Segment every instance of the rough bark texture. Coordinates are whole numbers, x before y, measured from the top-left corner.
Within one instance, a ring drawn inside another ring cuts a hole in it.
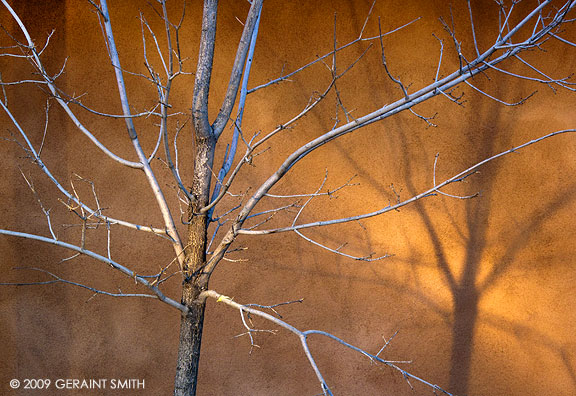
[[[186,264],[188,268],[184,268],[185,276],[182,289],[182,302],[188,306],[190,310],[189,314],[181,317],[180,335],[176,378],[174,395],[195,395],[196,391],[205,306],[205,300],[198,300],[200,293],[208,288],[208,277],[201,274],[205,259],[207,216],[203,214],[198,216],[192,215],[190,223]]]
[[[181,321],[177,368],[176,372],[174,396],[187,396],[196,394],[197,380],[204,318],[205,304],[205,300],[199,302],[195,302],[201,290],[196,285],[188,283],[184,285],[182,302],[189,306],[190,310],[189,314],[182,317]]]
[[[198,298],[201,292],[208,288],[209,275],[203,271],[206,260],[207,230],[209,222],[208,215],[204,213],[200,214],[199,209],[205,206],[209,202],[211,171],[213,165],[215,145],[215,140],[211,138],[201,138],[200,135],[210,135],[206,133],[196,133],[196,151],[192,192],[193,201],[189,207],[189,221],[185,265],[183,269],[184,275],[181,301],[190,308],[189,314],[181,317],[180,335],[174,395],[178,396],[185,395],[195,395],[198,378],[198,372],[205,307],[205,301]]]

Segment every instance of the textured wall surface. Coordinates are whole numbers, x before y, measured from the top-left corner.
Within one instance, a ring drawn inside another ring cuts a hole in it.
[[[299,328],[325,330],[375,354],[386,338],[398,333],[383,355],[390,360],[410,360],[405,369],[459,395],[576,395],[576,292],[575,285],[576,136],[558,136],[489,164],[463,183],[445,189],[455,195],[482,193],[472,201],[435,196],[392,213],[353,224],[306,231],[306,235],[351,254],[394,255],[378,262],[355,261],[317,248],[293,233],[241,238],[237,244],[247,249],[230,255],[236,262],[224,262],[214,274],[211,287],[242,303],[270,304],[303,298],[305,302],[280,308],[284,319]],[[335,198],[316,198],[302,214],[303,222],[369,212],[432,187],[435,154],[440,153],[435,176],[441,181],[485,158],[555,130],[576,127],[576,95],[493,72],[474,77],[474,83],[495,97],[514,103],[538,89],[538,93],[521,106],[506,107],[464,86],[454,92],[464,92],[464,107],[439,97],[414,108],[422,115],[436,114],[434,129],[408,111],[330,143],[300,163],[273,192],[277,194],[314,193],[328,170],[327,188],[335,188],[354,176],[356,185],[340,191]],[[159,395],[172,393],[179,328],[179,312],[155,300],[103,297],[69,285],[0,286],[0,394],[30,394],[7,387],[11,378],[144,378],[145,390],[99,392],[105,394]],[[247,337],[234,337],[244,331],[239,314],[224,305],[208,302],[198,395],[315,395],[321,391],[295,337],[285,331],[257,334],[254,352]],[[120,113],[117,91],[97,17],[87,1],[13,1],[39,47],[55,29],[43,59],[50,73],[57,74],[66,59],[66,69],[56,82],[68,95],[82,95],[82,102],[101,112]],[[357,38],[370,7],[370,1],[279,1],[265,1],[250,86],[261,84],[331,51],[333,44],[335,14],[338,45]],[[91,188],[74,175],[92,180],[105,213],[137,223],[159,225],[162,219],[142,173],[111,162],[82,135],[53,102],[41,157],[64,186],[73,182],[82,198],[93,204]],[[421,17],[417,22],[383,39],[389,69],[414,91],[434,81],[441,48],[435,34],[445,42],[441,74],[446,75],[459,68],[453,45],[438,18],[451,19],[446,1],[378,1],[366,29],[366,37],[378,34],[378,16],[384,32]],[[32,181],[45,207],[50,208],[57,235],[63,240],[80,244],[81,232],[77,218],[60,203],[58,192],[13,140],[16,131],[4,113],[0,117],[0,228],[48,235],[47,221],[20,172]],[[113,292],[142,290],[107,266],[84,257],[62,262],[71,252],[30,241],[0,235],[1,282],[40,282],[50,279],[46,274],[18,267],[42,268],[68,279]],[[311,346],[330,386],[336,395],[414,395],[401,374],[374,364],[328,340],[311,337]],[[286,82],[249,95],[244,124],[244,134],[267,133],[300,111],[315,92],[323,92],[332,77],[326,65],[318,64]],[[403,97],[382,68],[379,42],[374,40],[365,57],[337,84],[342,102],[355,118]],[[312,113],[270,143],[271,148],[241,172],[234,194],[264,180],[289,153],[333,126],[337,98],[332,94]],[[131,0],[109,4],[123,68],[144,74],[139,9],[154,29],[162,33],[162,23],[146,2]],[[210,111],[214,117],[224,94],[248,2],[221,1]],[[138,271],[152,274],[172,260],[172,248],[160,238],[114,227],[111,233],[112,258]],[[43,138],[46,100],[42,88],[30,84],[6,88],[9,105],[38,148]],[[74,106],[82,120],[104,144],[125,158],[136,159],[122,120],[98,118]],[[565,77],[576,69],[575,49],[550,39],[544,51],[532,51],[524,57],[554,77]],[[194,72],[200,31],[201,3],[188,2],[180,39],[186,72]],[[472,1],[478,44],[484,49],[495,38],[498,21],[494,2]],[[126,77],[134,109],[150,109],[156,102],[154,87],[138,76]],[[456,28],[466,56],[474,56],[466,2],[452,4]],[[194,76],[186,75],[175,81],[173,109],[189,112]],[[0,57],[2,81],[15,81],[33,71],[24,61]],[[188,124],[179,137],[181,173],[190,182],[192,142]],[[154,119],[136,121],[145,150],[150,153],[158,138]],[[106,254],[106,227],[87,230],[86,247]],[[337,54],[338,70],[343,70],[369,47],[366,41]],[[165,166],[153,162],[176,214],[178,203]],[[166,284],[166,293],[178,300],[179,282],[176,278]],[[518,62],[509,62],[507,70],[536,76]],[[18,32],[4,9],[0,21],[8,31]],[[170,2],[170,13],[178,20],[181,2]],[[41,394],[100,394],[96,392],[52,391]],[[280,215],[271,224],[287,224],[291,217]],[[275,328],[271,324],[254,320],[259,329]],[[416,394],[433,394],[427,389],[415,384]],[[518,7],[518,19],[532,1]],[[0,46],[12,45],[3,33]],[[151,61],[161,70],[158,57],[150,55]],[[279,204],[266,201],[262,210]],[[571,25],[566,37],[576,37]],[[148,51],[155,49],[148,35]],[[223,146],[215,162],[221,164]]]

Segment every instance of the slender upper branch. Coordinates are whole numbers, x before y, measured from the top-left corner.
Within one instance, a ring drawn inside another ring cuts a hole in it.
[[[421,19],[421,16],[415,19],[398,27],[378,36],[370,37],[363,37],[363,33],[369,17],[371,15],[368,15],[359,37],[341,46],[330,52],[318,57],[314,60],[303,66],[293,71],[282,76],[250,89],[246,93],[250,94],[274,84],[277,84],[284,81],[289,81],[290,78],[298,73],[331,56],[335,53],[343,50],[360,42],[371,41],[376,40],[396,32],[412,24]],[[371,14],[372,9],[371,7],[370,12]]]
[[[248,54],[244,68],[244,72],[242,76],[242,81],[239,101],[236,119],[234,123],[234,130],[232,140],[229,146],[222,166],[218,174],[217,182],[212,193],[211,201],[216,201],[219,196],[223,180],[229,172],[231,168],[237,151],[239,136],[240,136],[245,104],[247,95],[247,87],[249,78],[257,39],[260,17],[259,13],[251,38]],[[211,218],[211,213],[213,212],[213,206],[209,213]]]
[[[396,210],[402,207],[424,198],[436,195],[437,193],[444,194],[440,189],[448,185],[465,179],[479,168],[487,163],[506,155],[516,152],[526,147],[551,137],[562,134],[576,132],[576,129],[566,129],[564,130],[556,131],[532,140],[520,145],[485,159],[471,166],[446,180],[440,184],[436,184],[431,188],[404,201],[399,202],[394,205],[389,205],[379,210],[365,214],[343,218],[302,224],[288,226],[288,227],[264,230],[254,230],[238,229],[237,234],[267,234],[290,231],[296,231],[302,229],[330,225],[338,224],[365,219]],[[463,197],[453,196],[459,198],[470,198],[474,196]]]
[[[183,246],[168,205],[159,184],[144,152],[139,142],[132,118],[126,116],[125,120],[129,135],[142,166],[160,209],[168,234],[172,239],[174,250],[179,261],[182,265],[184,260],[183,250]],[[124,115],[130,115],[130,108],[118,53],[114,39],[113,33],[106,0],[101,0],[101,8],[102,12],[105,16],[104,23],[110,58],[114,67],[122,107]]]
[[[214,135],[218,138],[222,132],[230,117],[233,107],[235,103],[242,76],[242,74],[254,29],[259,18],[263,2],[263,0],[253,0],[248,15],[237,51],[229,83],[225,97],[219,113],[212,125]]]
[[[198,59],[195,78],[192,106],[192,115],[196,134],[200,137],[207,138],[212,135],[212,129],[208,117],[208,102],[209,92],[215,45],[217,12],[218,0],[205,0],[203,12],[202,29]]]
[[[31,51],[31,55],[28,57],[32,63],[38,70],[49,89],[51,94],[55,97],[57,101],[80,131],[86,136],[101,150],[112,159],[126,166],[134,168],[142,168],[142,163],[129,161],[118,156],[112,152],[95,137],[77,118],[68,105],[68,103],[61,98],[56,87],[53,82],[53,78],[48,75],[40,59],[39,54],[31,37],[27,29],[19,17],[6,0],[0,0],[10,13],[20,28],[26,38],[27,48]]]

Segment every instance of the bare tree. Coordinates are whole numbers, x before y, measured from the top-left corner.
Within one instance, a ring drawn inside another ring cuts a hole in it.
[[[4,93],[0,106],[10,121],[11,138],[58,189],[65,209],[76,216],[81,235],[80,243],[65,241],[59,237],[50,212],[30,178],[21,173],[47,219],[47,236],[15,230],[0,229],[0,234],[40,241],[74,251],[70,259],[84,255],[109,266],[140,286],[141,290],[134,292],[112,292],[71,280],[37,266],[28,269],[47,275],[44,282],[21,282],[17,284],[64,283],[87,289],[94,293],[118,297],[156,298],[176,309],[182,315],[174,395],[194,395],[196,391],[206,300],[212,298],[238,311],[247,336],[254,347],[257,333],[274,331],[255,327],[251,318],[261,317],[293,333],[298,339],[324,394],[332,394],[308,345],[308,337],[320,334],[366,357],[368,361],[395,369],[409,382],[420,382],[435,392],[451,393],[405,370],[401,362],[385,359],[383,353],[391,339],[374,352],[368,352],[325,331],[301,330],[291,325],[278,314],[277,307],[302,300],[271,305],[241,304],[209,287],[210,277],[222,262],[236,260],[241,249],[238,238],[279,233],[294,233],[317,247],[354,260],[375,261],[387,257],[387,253],[358,255],[341,246],[333,246],[308,234],[308,230],[380,216],[427,198],[442,195],[458,199],[470,199],[478,195],[456,195],[445,191],[445,187],[467,180],[485,164],[553,136],[576,131],[572,129],[554,131],[503,152],[494,154],[443,180],[436,176],[436,160],[433,166],[434,179],[428,189],[403,198],[392,188],[396,200],[378,210],[335,218],[302,219],[311,202],[330,197],[354,184],[352,179],[332,189],[326,187],[327,173],[315,192],[276,192],[273,188],[305,158],[328,143],[406,110],[432,127],[435,118],[417,113],[415,106],[438,96],[460,106],[464,101],[455,88],[465,86],[505,106],[521,106],[532,94],[511,104],[477,87],[477,78],[509,79],[546,85],[552,89],[576,90],[568,77],[552,77],[535,63],[524,60],[523,53],[533,50],[543,50],[549,40],[561,41],[568,48],[575,46],[562,33],[572,20],[573,1],[542,1],[528,9],[513,2],[498,1],[497,28],[490,38],[477,38],[473,8],[468,0],[470,38],[457,34],[453,15],[438,22],[444,33],[429,39],[438,47],[436,72],[428,86],[413,88],[396,73],[392,60],[387,58],[385,40],[419,21],[404,21],[385,33],[378,19],[369,12],[357,38],[343,45],[338,43],[334,20],[333,50],[302,67],[250,89],[248,82],[256,45],[263,0],[251,0],[226,90],[216,115],[208,114],[215,53],[218,1],[205,0],[197,64],[193,75],[187,65],[187,54],[182,53],[180,32],[186,22],[184,6],[180,16],[171,16],[165,0],[150,5],[164,26],[164,32],[155,31],[145,16],[140,14],[144,72],[126,70],[122,65],[106,0],[89,1],[102,30],[121,104],[121,111],[113,115],[93,108],[83,102],[82,97],[63,90],[57,80],[65,72],[65,64],[56,73],[48,71],[44,57],[51,35],[41,45],[37,43],[20,17],[6,0],[0,0],[18,29],[4,31],[11,44],[3,46],[3,56],[14,62],[27,62],[34,69],[30,77],[1,82]],[[59,106],[79,132],[88,138],[108,160],[141,172],[154,196],[163,224],[153,226],[129,221],[130,213],[120,216],[108,216],[108,208],[101,205],[97,186],[85,177],[76,176],[75,183],[87,183],[91,196],[85,199],[72,182],[68,188],[53,171],[53,165],[43,161],[42,150],[49,121],[49,105],[46,109],[46,127],[39,137],[14,116],[7,92],[30,84],[40,87],[49,99],[47,103]],[[322,91],[313,94],[299,113],[288,116],[272,131],[251,133],[258,126],[243,124],[243,116],[247,95],[286,82],[310,67],[324,68],[330,79]],[[336,105],[334,124],[282,158],[276,158],[277,167],[269,170],[266,180],[248,186],[236,186],[240,173],[253,164],[306,116],[319,110],[326,98],[334,98]],[[381,58],[382,73],[399,92],[399,99],[369,112],[349,109],[341,97],[339,82],[370,52]],[[112,241],[117,227],[155,235],[159,244],[170,244],[173,250],[173,260],[153,273],[156,263],[144,272],[132,263],[121,263],[112,258]],[[84,120],[89,116],[124,122],[136,159],[129,159],[106,146]],[[153,107],[137,111],[124,80],[126,75],[134,75],[157,93]],[[194,75],[190,112],[176,108],[172,99],[174,85]],[[193,142],[192,172],[181,171],[179,136],[189,134]],[[139,125],[148,120],[157,128],[157,144],[149,151],[141,145]],[[98,227],[106,233],[107,246],[101,251],[87,247],[86,230]],[[338,55],[350,46],[359,46],[363,51],[360,57],[344,64]],[[447,72],[442,64],[449,46],[457,58],[458,68]],[[181,296],[169,296],[165,284],[181,280]],[[526,74],[509,71],[506,66],[513,60],[524,65]],[[170,175],[172,191],[166,195],[163,182]],[[215,157],[224,150],[222,165],[215,164]],[[233,130],[231,138],[224,138],[227,127]],[[376,31],[369,35],[369,26],[375,26]]]

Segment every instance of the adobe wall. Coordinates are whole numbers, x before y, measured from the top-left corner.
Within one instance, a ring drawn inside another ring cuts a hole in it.
[[[304,302],[279,309],[285,320],[299,328],[325,330],[375,354],[388,337],[398,333],[382,355],[389,359],[413,361],[405,369],[459,395],[572,395],[576,393],[575,229],[576,185],[574,181],[576,136],[559,136],[492,163],[461,184],[448,187],[445,192],[458,195],[481,193],[476,199],[462,200],[443,196],[431,197],[392,213],[353,224],[307,231],[306,235],[335,248],[347,242],[342,251],[355,256],[392,254],[388,259],[372,262],[356,261],[322,250],[292,233],[241,238],[237,246],[246,248],[218,267],[210,286],[242,303],[271,304],[303,298]],[[439,182],[487,157],[550,132],[576,126],[575,95],[490,72],[472,82],[497,98],[514,103],[538,89],[538,93],[522,106],[506,107],[463,86],[464,107],[438,97],[414,109],[421,115],[436,115],[434,128],[407,112],[326,145],[296,166],[274,194],[314,193],[328,170],[327,188],[335,188],[356,175],[352,185],[331,198],[315,199],[302,214],[302,222],[370,212],[432,187],[435,154],[440,153],[435,175]],[[95,296],[89,291],[62,284],[35,286],[0,286],[0,389],[2,394],[29,394],[7,388],[11,378],[144,378],[147,387],[132,394],[155,395],[172,393],[179,327],[179,312],[154,300]],[[245,336],[239,313],[210,301],[207,309],[198,395],[315,395],[321,391],[295,337],[285,332],[257,334],[254,352]],[[97,18],[87,2],[63,1],[12,2],[39,44],[51,29],[56,29],[44,56],[47,67],[55,74],[68,56],[59,86],[70,95],[84,95],[82,102],[102,112],[120,112],[115,84]],[[255,86],[294,69],[332,50],[335,12],[338,45],[353,40],[362,29],[371,1],[265,1],[250,86]],[[82,197],[93,204],[91,188],[74,175],[92,180],[106,213],[137,223],[159,225],[162,220],[142,174],[111,162],[80,133],[53,102],[41,157],[65,186],[72,182]],[[378,1],[365,34],[377,35],[379,16],[383,32],[423,17],[404,29],[383,39],[389,68],[415,91],[433,81],[441,49],[436,35],[445,42],[441,75],[459,68],[453,47],[438,18],[451,19],[446,1]],[[80,244],[81,231],[76,217],[60,203],[57,191],[10,138],[16,130],[2,113],[0,151],[0,227],[49,236],[46,219],[18,168],[33,182],[45,207],[50,209],[59,239]],[[31,241],[0,236],[1,282],[38,282],[50,279],[46,274],[16,267],[38,267],[68,279],[111,291],[143,291],[103,264],[82,257],[60,262],[72,253]],[[399,373],[373,364],[327,339],[311,338],[311,347],[335,395],[412,395],[413,391]],[[267,133],[299,112],[315,92],[323,92],[332,77],[326,65],[317,65],[291,80],[249,95],[244,124],[246,134]],[[361,116],[403,96],[387,77],[381,63],[380,43],[376,40],[363,59],[337,84],[341,99],[353,116]],[[265,179],[286,155],[333,126],[336,98],[332,94],[312,113],[270,143],[271,148],[240,173],[236,194]],[[214,117],[225,91],[235,49],[249,3],[229,0],[221,2],[210,112]],[[123,68],[144,74],[139,8],[154,29],[161,31],[160,21],[143,0],[110,3]],[[171,247],[156,237],[116,227],[111,232],[112,258],[138,271],[150,274],[173,259]],[[7,89],[8,104],[38,147],[43,137],[45,96],[38,87],[28,85]],[[126,158],[136,159],[122,121],[97,118],[80,111],[82,121],[114,152]],[[566,77],[576,66],[573,48],[549,41],[546,52],[533,51],[524,57],[554,77]],[[189,58],[184,71],[194,72],[201,15],[200,2],[188,3],[180,48]],[[472,1],[479,47],[486,47],[496,33],[494,2]],[[154,88],[133,76],[126,78],[135,109],[145,109],[155,104]],[[474,56],[465,1],[452,6],[466,56]],[[174,109],[190,109],[193,76],[182,76],[173,88]],[[188,125],[179,140],[182,175],[190,175],[192,144]],[[31,70],[24,64],[0,57],[3,81],[13,81]],[[158,132],[150,119],[136,122],[145,150],[152,151]],[[107,233],[103,226],[87,232],[86,247],[105,253]],[[369,45],[364,43],[337,54],[339,71],[359,57]],[[167,172],[159,160],[154,164],[176,214],[179,207]],[[166,285],[166,294],[178,299],[178,278]],[[16,28],[2,9],[1,24],[13,32]],[[510,63],[509,71],[529,73],[517,63]],[[169,12],[177,19],[180,6],[176,1]],[[271,224],[286,224],[291,218],[279,216]],[[433,394],[427,389],[415,384],[416,394]],[[279,204],[272,200],[262,203],[262,211]],[[257,319],[258,328],[275,328]],[[43,394],[88,394],[80,391]],[[221,164],[224,147],[215,161]],[[4,34],[0,46],[9,45]]]

